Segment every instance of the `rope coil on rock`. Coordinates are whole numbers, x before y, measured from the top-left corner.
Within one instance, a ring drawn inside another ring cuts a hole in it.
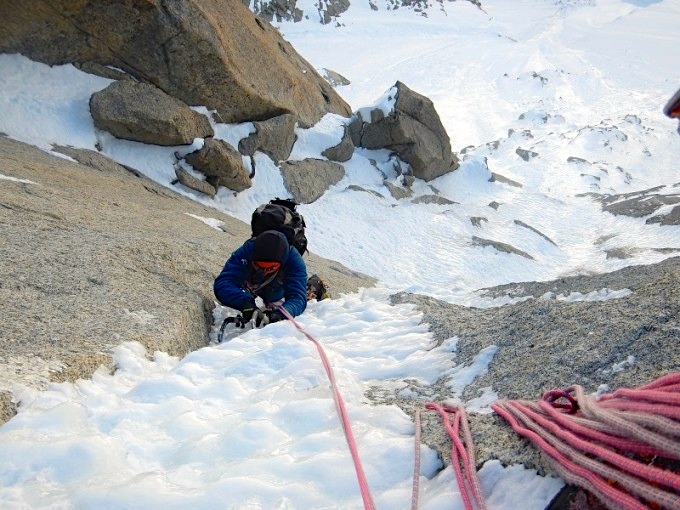
[[[680,372],[663,377],[637,389],[621,389],[598,398],[587,394],[581,386],[575,385],[565,390],[548,391],[540,402],[499,400],[490,407],[505,419],[517,433],[533,442],[547,454],[547,459],[559,475],[569,483],[586,489],[599,498],[604,505],[613,510],[657,508],[680,509],[680,475],[670,470],[651,465],[647,458],[654,457],[680,461]]]

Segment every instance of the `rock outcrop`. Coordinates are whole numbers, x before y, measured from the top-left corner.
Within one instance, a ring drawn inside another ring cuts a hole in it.
[[[173,192],[94,151],[60,147],[59,151],[82,163],[50,155],[35,147],[0,136],[4,177],[0,182],[0,216],[3,255],[0,259],[0,301],[2,305],[0,335],[0,424],[12,416],[13,390],[21,387],[44,388],[48,382],[88,378],[100,365],[111,366],[111,349],[125,341],[139,341],[150,353],[159,350],[178,357],[207,344],[214,303],[212,283],[230,253],[251,235],[249,225]],[[374,282],[338,264],[308,253],[305,257],[309,273],[322,274],[335,293],[353,292]]]
[[[4,29],[0,32],[0,52],[17,53],[48,64],[76,63],[85,65],[96,64],[118,68],[144,82],[151,84],[191,106],[205,106],[215,111],[221,121],[231,123],[267,119],[287,113],[294,114],[302,126],[311,126],[329,111],[349,118],[351,110],[330,85],[293,48],[271,25],[256,16],[239,0],[141,0],[136,2],[102,1],[37,0],[30,2],[0,2],[0,13]]]
[[[346,125],[340,142],[336,145],[328,148],[322,151],[322,155],[332,161],[345,162],[351,159],[355,148]]]
[[[185,156],[185,161],[199,171],[206,175],[208,183],[217,189],[220,185],[238,192],[250,188],[252,184],[250,174],[243,165],[241,154],[222,140],[210,138],[205,140],[204,146],[200,149]]]
[[[401,160],[409,164],[413,176],[429,181],[454,170],[459,166],[458,158],[452,152],[449,138],[430,99],[413,91],[401,82],[397,82],[391,90],[393,107],[386,115],[381,108],[373,108],[366,117],[360,111],[355,114],[350,125],[350,134],[355,145],[370,149],[387,149],[395,152]]]
[[[181,101],[170,96],[154,86],[146,83],[139,83],[131,80],[115,81],[106,88],[92,95],[90,101],[90,111],[96,127],[109,132],[118,138],[163,146],[190,145],[195,138],[204,138],[215,134],[207,117],[196,112]]]
[[[286,160],[289,156],[295,142],[295,129],[296,121],[294,116],[290,114],[286,114],[264,121],[258,122],[254,122],[255,132],[240,141],[238,149],[241,154],[252,156],[256,151],[260,151],[266,154],[275,162]]]
[[[342,26],[342,16],[349,8],[351,4],[350,0],[323,0],[309,5],[315,8],[304,11],[297,5],[297,0],[253,0],[252,5],[248,0],[244,0],[245,5],[251,5],[253,11],[263,18],[269,21],[290,21],[299,22],[304,18],[314,20],[322,24],[334,23]],[[373,11],[383,10],[410,9],[421,16],[427,16],[427,11],[431,9],[446,10],[444,5],[457,0],[389,0],[379,5],[377,1],[369,0],[368,4]],[[466,0],[481,9],[481,0]]]
[[[296,202],[305,204],[313,202],[322,196],[325,191],[331,186],[339,182],[345,176],[345,169],[339,164],[334,162],[317,159],[309,158],[302,161],[288,161],[281,164],[281,169],[285,185],[287,189],[292,195]]]
[[[636,387],[676,370],[680,363],[680,329],[680,256],[656,264],[630,267],[611,273],[594,276],[575,276],[549,282],[516,283],[487,289],[483,293],[490,298],[506,296],[528,300],[495,308],[476,309],[449,304],[429,297],[403,293],[394,297],[395,302],[415,303],[439,342],[454,336],[458,337],[455,363],[462,367],[470,364],[483,349],[494,346],[498,349],[485,374],[479,376],[459,397],[465,401],[479,396],[490,386],[499,398],[537,400],[548,390],[578,384],[591,394],[606,384],[611,392],[620,387]],[[551,472],[534,447],[517,436],[503,420],[494,414],[484,415],[472,414],[471,425],[480,467],[486,460],[499,459],[505,463],[521,463],[544,472]],[[429,399],[444,399],[452,397],[450,388],[443,382],[432,388],[413,388],[414,392],[426,393]],[[438,433],[423,440],[437,446],[446,460],[450,445],[439,427],[431,427]],[[396,396],[394,401],[408,410],[414,403]],[[607,299],[607,294],[618,290],[620,297]],[[576,299],[590,295],[591,299]]]
[[[625,194],[611,195],[588,194],[601,203],[602,210],[615,215],[622,215],[637,218],[649,216],[646,220],[646,224],[675,225],[680,225],[680,182],[671,187],[661,186]]]

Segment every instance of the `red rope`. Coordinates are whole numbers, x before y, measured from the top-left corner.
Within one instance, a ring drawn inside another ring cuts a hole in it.
[[[576,385],[564,390],[554,390],[546,393],[539,403],[524,401],[498,401],[490,407],[511,425],[516,432],[532,441],[548,455],[554,468],[569,483],[578,485],[592,492],[610,509],[641,509],[650,507],[673,509],[680,508],[680,474],[651,465],[645,457],[654,456],[669,459],[680,459],[680,372],[661,378],[637,389],[621,389],[596,399],[593,395],[586,395],[582,387]]]
[[[442,418],[444,427],[452,442],[451,455],[452,465],[466,510],[485,510],[485,503],[476,470],[474,445],[472,439],[466,414],[463,407],[444,407],[431,402],[424,405],[426,409],[438,412]],[[414,470],[412,509],[417,509],[419,470]],[[420,439],[420,432],[419,413],[417,410],[416,414],[417,426],[416,430],[416,460],[419,466],[420,451],[419,447]],[[449,416],[453,414],[453,425]],[[459,438],[462,433],[463,439]]]
[[[330,363],[320,343],[313,336],[306,332],[286,309],[282,305],[277,305],[277,309],[302,333],[316,346],[328,377],[331,384],[332,392],[335,404],[352,457],[365,509],[372,510],[375,508],[367,481],[359,458],[358,451],[342,396],[337,386],[334,374]]]
[[[414,464],[413,476],[412,493],[412,499],[411,510],[418,510],[419,489],[420,471],[421,449],[420,451],[421,432],[420,410],[417,409],[415,413],[415,441]]]

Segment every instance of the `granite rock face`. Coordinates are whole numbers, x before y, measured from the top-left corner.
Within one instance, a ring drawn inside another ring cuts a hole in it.
[[[48,64],[76,63],[90,68],[95,64],[117,68],[143,82],[151,84],[190,106],[205,106],[213,110],[222,122],[232,123],[267,119],[287,113],[294,114],[302,126],[312,126],[328,112],[350,117],[351,110],[329,83],[320,76],[269,23],[257,17],[240,0],[137,0],[133,2],[121,2],[117,0],[39,0],[30,2],[0,2],[0,17],[3,21],[3,29],[0,33],[0,52],[17,53]]]
[[[138,341],[151,353],[158,350],[180,357],[207,344],[215,301],[211,285],[230,253],[250,236],[249,225],[180,195],[115,162],[94,151],[61,147],[57,150],[77,161],[56,157],[34,147],[0,136],[0,152],[3,162],[3,174],[16,180],[0,179],[0,216],[3,255],[0,259],[0,360],[0,424],[11,417],[16,400],[11,390],[24,386],[43,389],[49,381],[70,381],[89,377],[100,365],[111,366],[111,349],[125,341]],[[372,279],[310,253],[305,256],[309,273],[321,274],[335,292],[351,292],[373,284]],[[220,220],[220,228],[210,227],[199,218],[210,218]]]
[[[453,366],[468,366],[482,350],[496,346],[497,350],[486,374],[480,376],[459,396],[464,402],[479,396],[490,386],[500,399],[539,400],[545,391],[579,384],[590,394],[605,384],[610,392],[621,387],[637,387],[663,375],[680,370],[680,257],[674,257],[657,264],[628,267],[615,272],[593,276],[575,276],[549,282],[526,282],[485,289],[484,294],[490,298],[505,296],[526,300],[500,307],[480,309],[457,306],[424,296],[402,293],[392,297],[396,303],[415,303],[439,342],[454,336],[458,338]],[[478,464],[494,458],[506,463],[523,463],[542,472],[551,472],[534,447],[517,436],[504,420],[493,414],[484,415],[472,414],[471,425],[478,454]],[[443,460],[448,458],[449,445],[440,426],[432,426],[431,436],[423,439],[441,450]],[[454,397],[443,381],[432,388],[413,388],[414,392],[443,400]],[[407,400],[395,395],[393,400],[408,411],[413,409],[418,399]],[[614,291],[618,298],[603,299]]]

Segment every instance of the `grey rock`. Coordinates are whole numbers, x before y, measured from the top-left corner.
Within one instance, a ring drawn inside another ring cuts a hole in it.
[[[508,131],[508,138],[512,137],[515,133],[517,133],[519,137],[523,138],[524,139],[533,139],[534,135],[532,134],[531,130],[527,129],[519,130],[521,131],[517,132],[513,129],[511,127]]]
[[[498,182],[509,185],[515,187],[521,188],[524,186],[518,182],[503,176],[500,174],[492,172],[492,175],[488,182]]]
[[[213,130],[208,119],[204,116],[194,111],[185,104],[152,85],[126,80],[114,82],[104,89],[91,95],[90,109],[96,127],[109,132],[118,138],[163,146],[188,145],[195,139],[213,135]]]
[[[391,195],[394,199],[399,200],[413,196],[413,191],[408,187],[399,187],[392,183],[387,180],[383,180],[384,184],[388,189]]]
[[[401,82],[397,82],[395,108],[386,117],[380,109],[372,109],[370,122],[365,122],[357,113],[350,124],[351,135],[355,145],[371,149],[388,149],[395,152],[402,160],[408,163],[414,176],[429,181],[454,170],[459,166],[458,158],[451,152],[450,140],[430,99],[413,91]]]
[[[322,24],[329,24],[333,22],[338,26],[342,26],[342,14],[349,8],[350,0],[322,0],[309,6],[307,11],[301,10],[297,4],[297,0],[255,0],[251,3],[247,0],[242,0],[245,6],[251,6],[252,10],[265,20],[272,21],[291,21],[298,22],[303,18],[315,20]],[[445,2],[441,0],[436,1],[424,0],[390,0],[381,7],[387,10],[395,10],[401,8],[409,9],[427,18],[429,9],[437,8],[445,12]],[[373,12],[381,9],[375,1],[369,0],[368,5]],[[467,1],[481,9],[481,0],[468,0]]]
[[[335,71],[323,68],[320,73],[323,78],[327,81],[334,87],[349,85],[351,82],[346,78],[342,75]]]
[[[555,246],[557,246],[550,238],[538,230],[525,223],[520,220],[514,220],[514,223],[524,228],[528,229],[537,234],[544,239],[550,243]]]
[[[283,162],[280,166],[286,188],[297,202],[304,204],[311,203],[320,198],[329,187],[337,183],[344,177],[345,173],[344,167],[338,163],[317,159],[309,158],[302,161],[291,161]]]
[[[497,211],[501,204],[495,201],[493,201],[488,204],[487,205]]]
[[[259,17],[270,22],[274,21],[278,22],[285,21],[290,21],[299,22],[303,16],[303,11],[297,7],[297,0],[254,0],[253,3],[252,11],[258,14]],[[248,0],[244,0],[244,5],[249,6]]]
[[[412,200],[412,203],[417,204],[425,204],[448,205],[452,205],[457,203],[444,197],[436,195],[422,195]]]
[[[473,226],[480,228],[482,227],[482,222],[488,222],[488,218],[484,217],[470,217],[470,220]]]
[[[249,188],[253,185],[248,173],[243,164],[241,154],[224,141],[210,138],[205,140],[204,146],[199,150],[186,155],[185,161],[207,176],[207,181],[216,188],[223,186],[238,192]]]
[[[607,274],[574,276],[548,282],[528,282],[511,284],[483,290],[487,296],[534,297],[520,303],[494,308],[478,309],[449,304],[429,297],[403,293],[392,296],[395,303],[415,303],[438,342],[454,336],[458,338],[455,360],[457,366],[467,366],[482,349],[495,344],[498,350],[486,374],[479,376],[461,395],[464,400],[478,396],[484,387],[491,386],[501,399],[539,400],[545,391],[580,384],[590,394],[606,383],[611,391],[621,387],[636,387],[680,368],[680,285],[680,256],[658,264],[630,267]],[[504,420],[492,415],[471,415],[471,426],[477,452],[478,466],[491,459],[498,459],[507,464],[520,462],[543,473],[554,472],[542,460],[533,446],[516,436]],[[626,297],[601,301],[560,301],[553,298],[560,294],[567,296],[574,292],[585,294],[604,288],[613,290],[628,289],[633,292]],[[417,389],[416,393],[435,399],[452,398],[451,392],[443,380],[433,386]],[[447,464],[451,445],[436,435],[422,437],[424,442],[438,448]],[[413,401],[394,394],[394,402],[406,410],[414,408]]]
[[[342,138],[338,144],[323,151],[321,155],[332,161],[343,162],[350,160],[353,155],[355,149],[348,127],[345,126]]]
[[[17,53],[48,64],[81,63],[91,62],[121,69],[139,81],[151,84],[191,106],[203,106],[216,111],[222,122],[231,123],[267,119],[286,113],[294,114],[303,127],[313,126],[328,112],[347,117],[351,115],[351,108],[274,27],[254,14],[241,2],[197,2],[185,0],[149,0],[142,2],[120,2],[113,0],[94,2],[75,2],[68,0],[53,0],[49,2],[0,2],[0,17],[3,21],[3,29],[0,33],[0,52]]]
[[[524,149],[518,147],[515,152],[525,161],[529,161],[534,158],[538,156],[539,154],[533,151]]]
[[[349,0],[321,0],[317,3],[322,24],[328,24],[335,20],[343,13],[348,10],[350,4]]]
[[[266,154],[276,163],[287,159],[291,152],[296,139],[295,130],[296,120],[294,116],[290,114],[285,114],[265,121],[255,122],[254,124],[256,132],[241,140],[238,149],[242,154],[252,156],[258,150]]]
[[[199,179],[192,175],[186,170],[179,166],[175,166],[175,172],[179,183],[189,188],[204,194],[212,198],[216,195],[217,189],[206,181]]]
[[[648,224],[673,225],[680,225],[680,206],[676,206],[667,214],[654,216],[646,220],[647,225]]]
[[[353,115],[347,125],[348,131],[353,144],[355,147],[359,147],[361,143],[361,137],[363,126],[363,119],[359,113]]]
[[[499,251],[511,254],[517,255],[533,260],[533,257],[529,254],[510,245],[506,243],[491,240],[482,238],[476,236],[472,236],[472,244],[475,246],[487,247],[491,247]]]
[[[20,386],[44,390],[48,383],[89,378],[100,365],[112,368],[111,349],[126,341],[138,341],[151,353],[157,350],[180,357],[207,344],[214,303],[212,283],[230,253],[251,235],[249,225],[189,199],[142,176],[114,164],[96,169],[49,154],[35,147],[0,136],[3,174],[37,183],[6,181],[0,187],[0,222],[3,226],[3,255],[0,259],[0,360],[0,423],[11,417],[18,397],[11,392]],[[320,274],[336,293],[347,293],[373,285],[375,280],[311,253],[305,255],[308,272]],[[188,214],[222,220],[222,230],[214,229]]]
[[[599,201],[603,210],[612,214],[628,216],[638,218],[649,216],[645,223],[651,224],[672,225],[680,225],[680,206],[673,207],[668,214],[656,214],[661,208],[669,205],[680,204],[680,193],[658,193],[668,186],[658,186],[644,190],[625,194],[611,195],[603,195],[591,193],[587,195]],[[674,188],[680,186],[676,184]]]
[[[633,257],[639,250],[635,248],[615,248],[611,249],[605,250],[606,258],[609,259],[615,259],[624,260]]]
[[[374,190],[369,190],[357,185],[351,185],[346,188],[347,191],[356,191],[369,193],[382,199],[384,199],[384,196],[378,192]]]
[[[616,215],[622,215],[634,217],[644,217],[652,214],[662,207],[668,205],[680,203],[680,195],[640,195],[640,196],[617,202],[613,202],[603,206],[603,210]]]

